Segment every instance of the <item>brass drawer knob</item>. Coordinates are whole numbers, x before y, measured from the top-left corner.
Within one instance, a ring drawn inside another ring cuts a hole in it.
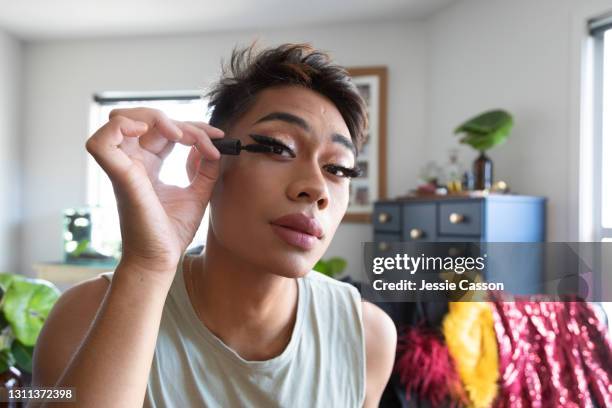
[[[460,255],[460,251],[459,249],[455,247],[451,247],[450,249],[449,247],[448,255],[452,257],[456,257]]]
[[[392,219],[391,218],[390,214],[383,212],[382,212],[378,215],[378,219],[379,223],[383,224],[388,222]]]
[[[388,243],[384,241],[382,241],[378,243],[378,249],[381,251],[387,251],[389,248],[390,247]]]
[[[449,215],[449,219],[450,223],[454,224],[458,224],[464,222],[465,218],[464,215],[457,213],[452,213]]]
[[[424,233],[423,230],[416,228],[412,228],[409,233],[411,239],[415,240],[423,237]]]

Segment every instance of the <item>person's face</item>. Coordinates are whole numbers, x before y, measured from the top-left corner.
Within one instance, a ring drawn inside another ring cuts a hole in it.
[[[324,96],[303,87],[285,86],[263,90],[258,96],[253,106],[226,131],[226,137],[239,138],[244,146],[252,143],[279,146],[274,153],[251,153],[244,151],[238,156],[222,156],[220,175],[211,198],[211,232],[218,243],[238,257],[267,269],[272,273],[289,277],[302,276],[322,257],[346,211],[349,199],[349,179],[344,172],[329,165],[352,169],[355,165],[354,149],[347,126],[336,106]],[[318,238],[310,236],[305,245],[293,243],[291,238],[301,238],[291,231],[281,229],[273,223],[281,216],[298,213],[317,219],[323,235]]]

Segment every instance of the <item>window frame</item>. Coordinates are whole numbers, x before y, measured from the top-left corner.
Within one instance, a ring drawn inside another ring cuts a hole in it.
[[[593,142],[592,146],[593,152],[592,156],[593,160],[592,164],[593,184],[593,212],[592,216],[594,240],[598,242],[612,239],[612,228],[603,226],[603,147],[604,137],[603,130],[604,86],[604,56],[605,36],[606,32],[612,30],[612,16],[608,16],[593,20],[589,22],[589,33],[592,40],[592,78],[593,83],[592,92],[592,118]],[[612,72],[609,77],[608,81],[612,81]]]

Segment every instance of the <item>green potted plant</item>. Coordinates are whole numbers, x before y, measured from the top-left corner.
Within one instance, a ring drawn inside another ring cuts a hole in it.
[[[347,261],[340,257],[333,257],[326,260],[321,259],[317,262],[313,268],[316,271],[324,274],[332,278],[342,273],[347,265]]]
[[[506,140],[512,128],[514,123],[512,115],[506,111],[498,109],[484,112],[466,121],[457,127],[454,132],[463,134],[460,142],[469,145],[481,153],[474,162],[473,168],[475,189],[480,190],[489,189],[493,182],[493,163],[485,154],[486,151]]]
[[[0,273],[0,387],[29,386],[32,370],[32,357],[34,346],[45,320],[60,294],[59,290],[48,281],[30,278],[20,275],[4,273]]]

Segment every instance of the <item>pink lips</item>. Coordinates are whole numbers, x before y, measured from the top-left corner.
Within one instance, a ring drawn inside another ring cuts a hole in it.
[[[307,250],[311,249],[315,246],[317,241],[323,236],[323,231],[319,223],[316,219],[300,213],[295,213],[280,217],[271,223],[274,232],[282,238],[286,242],[291,245]]]

